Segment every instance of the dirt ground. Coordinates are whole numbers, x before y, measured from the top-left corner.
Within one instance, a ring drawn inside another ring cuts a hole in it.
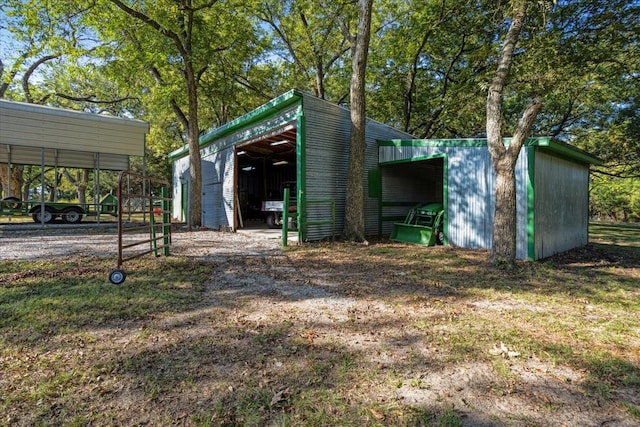
[[[223,305],[236,314],[229,322],[242,327],[247,334],[255,334],[283,323],[297,325],[291,330],[309,344],[343,349],[358,357],[358,363],[377,366],[380,371],[391,370],[398,379],[397,384],[372,384],[369,380],[365,391],[354,385],[353,394],[367,394],[372,401],[401,404],[440,410],[453,409],[466,426],[523,425],[558,426],[639,426],[639,422],[621,408],[604,399],[585,393],[581,385],[585,379],[585,372],[514,351],[500,342],[486,343],[488,357],[476,361],[450,363],[432,340],[421,340],[419,325],[426,319],[437,319],[449,311],[441,309],[450,301],[451,291],[446,284],[435,284],[429,294],[412,293],[411,281],[397,268],[391,271],[380,265],[374,268],[360,264],[345,252],[319,251],[309,263],[303,251],[282,251],[278,235],[257,235],[249,233],[226,233],[205,230],[192,233],[174,233],[172,253],[212,262],[212,278],[197,305],[189,311],[153,320],[154,326],[163,332],[159,340],[171,341],[176,337],[192,340],[211,335],[215,329],[207,319]],[[85,231],[79,236],[60,229],[45,232],[13,231],[4,226],[0,231],[0,259],[37,259],[85,253],[111,255],[115,253],[115,235],[108,229]],[[545,310],[545,307],[527,306],[515,301],[490,301],[475,298],[460,302],[460,310],[508,312],[515,310]],[[250,370],[254,354],[237,355],[237,362],[220,354],[220,364],[226,364],[226,380],[235,375],[242,381],[243,371]],[[100,331],[100,340],[124,343],[130,352],[135,343],[135,330],[115,328]],[[482,263],[483,253],[440,247],[432,249],[435,256],[457,251]],[[206,395],[206,387],[215,388],[218,375],[210,365],[211,378],[200,383],[197,393]],[[510,371],[506,377],[496,379],[496,365],[491,356],[498,358]],[[264,370],[277,371],[282,362],[271,356],[262,365]],[[166,402],[179,420],[181,411],[190,411],[178,403]],[[116,403],[125,412],[133,396],[124,397]],[[274,390],[273,399],[283,398],[292,390]],[[373,417],[385,425],[385,414],[372,411]],[[638,397],[628,397],[629,401],[640,404]]]

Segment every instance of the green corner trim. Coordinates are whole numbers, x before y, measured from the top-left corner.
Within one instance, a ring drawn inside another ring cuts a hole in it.
[[[528,169],[527,180],[527,257],[531,260],[535,260],[535,190],[535,147],[527,147],[527,165]]]
[[[306,241],[307,233],[307,221],[306,174],[306,121],[303,106],[299,105],[297,113],[296,153],[297,195],[298,228],[298,242]]]

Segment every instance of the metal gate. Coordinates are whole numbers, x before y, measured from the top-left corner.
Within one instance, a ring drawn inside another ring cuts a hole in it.
[[[168,257],[171,240],[171,217],[170,213],[171,199],[170,182],[126,171],[119,173],[117,193],[118,202],[117,207],[118,242],[118,267],[109,274],[109,281],[114,284],[122,284],[127,276],[122,268],[123,262],[152,253],[156,256],[163,255]]]

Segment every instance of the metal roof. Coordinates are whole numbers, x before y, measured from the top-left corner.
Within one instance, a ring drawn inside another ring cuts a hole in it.
[[[293,89],[275,98],[252,111],[221,126],[212,130],[199,138],[199,147],[202,148],[233,133],[246,128],[257,125],[267,118],[287,109],[296,103],[302,102],[303,94],[297,90]],[[257,152],[262,149],[264,155],[267,152],[288,151],[289,147],[286,144],[279,148],[277,144],[272,144],[286,139],[295,144],[296,136],[296,131],[294,127],[293,129],[283,129],[284,133],[279,132],[271,137],[266,138],[262,137],[258,138],[249,142],[251,149]],[[170,153],[168,158],[175,159],[188,155],[188,144]],[[241,146],[247,145],[244,141]]]
[[[145,137],[149,129],[148,123],[142,121],[95,114],[0,99],[0,163],[27,164],[69,167],[111,169],[122,169],[122,165],[128,165],[128,156],[144,156],[145,146]]]

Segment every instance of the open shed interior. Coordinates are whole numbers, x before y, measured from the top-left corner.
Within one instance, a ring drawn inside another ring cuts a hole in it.
[[[296,159],[296,149],[297,129],[292,123],[278,132],[236,145],[237,172],[237,192],[243,224],[250,220],[264,220],[266,215],[262,210],[262,202],[270,200],[283,200],[283,186],[296,182],[297,178]],[[295,197],[293,190],[290,197]]]
[[[445,196],[444,179],[444,157],[439,157],[430,159],[389,164],[381,166],[382,178],[382,203],[383,209],[382,216],[388,221],[384,226],[384,231],[389,233],[393,222],[402,221],[410,209],[418,204],[424,204],[434,202],[444,203]]]

